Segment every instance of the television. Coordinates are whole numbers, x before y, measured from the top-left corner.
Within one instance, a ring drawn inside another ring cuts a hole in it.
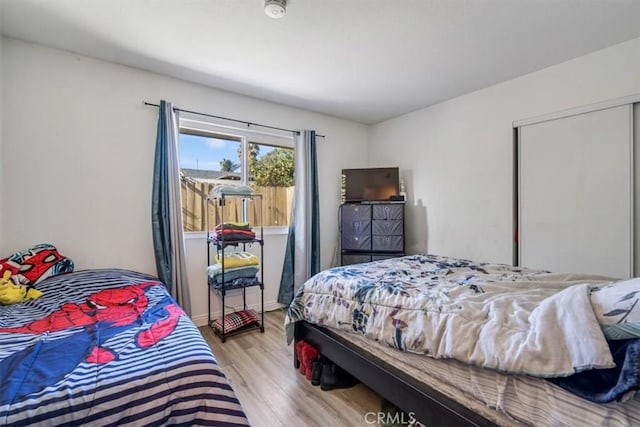
[[[344,203],[387,201],[392,200],[392,197],[398,195],[400,191],[399,184],[399,167],[386,167],[380,168],[342,169],[342,198]]]

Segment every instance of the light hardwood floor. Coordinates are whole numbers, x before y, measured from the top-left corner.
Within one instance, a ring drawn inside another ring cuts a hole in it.
[[[372,425],[365,421],[365,413],[370,412],[379,412],[381,403],[380,397],[367,387],[361,384],[349,389],[325,391],[311,385],[293,366],[293,345],[287,347],[283,325],[285,313],[281,310],[265,313],[265,332],[254,331],[228,338],[224,344],[215,336],[210,328],[206,326],[200,328],[237,395],[252,426],[256,427],[293,426],[360,426]]]

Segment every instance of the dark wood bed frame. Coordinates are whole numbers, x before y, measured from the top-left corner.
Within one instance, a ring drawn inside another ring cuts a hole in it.
[[[365,352],[329,330],[300,320],[295,325],[295,341],[303,340],[312,344],[326,357],[344,369],[384,398],[407,413],[412,413],[417,420],[429,427],[436,426],[494,426],[495,424],[438,391],[412,378],[407,374],[369,353]],[[294,350],[294,367],[300,367]]]

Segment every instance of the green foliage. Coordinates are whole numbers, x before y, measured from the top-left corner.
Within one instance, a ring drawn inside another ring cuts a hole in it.
[[[260,153],[260,146],[257,144],[253,143],[249,143],[248,164],[249,169],[250,173],[255,170],[257,162],[258,162],[258,157]]]
[[[235,163],[229,159],[223,158],[220,162],[220,171],[223,172],[233,172],[239,168],[240,164],[239,163]]]
[[[286,148],[277,148],[256,160],[252,169],[250,164],[250,173],[253,178],[256,186],[290,187],[294,185],[294,150]]]
[[[249,143],[249,148],[248,159],[250,175],[252,175],[252,173],[258,160],[258,158],[260,151],[260,145],[253,143]],[[240,144],[237,151],[238,159],[242,165],[242,153],[243,155],[242,145]]]

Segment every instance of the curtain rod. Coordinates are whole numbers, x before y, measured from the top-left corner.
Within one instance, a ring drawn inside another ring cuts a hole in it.
[[[176,111],[194,114],[207,117],[221,119],[234,122],[246,124],[247,127],[254,126],[294,133],[298,136],[300,133],[300,131],[283,128],[276,127],[235,119],[219,116],[204,113],[188,110],[181,109],[173,106],[173,110]],[[150,103],[145,101],[144,100],[143,104],[149,106],[158,107],[159,109],[159,104]],[[316,137],[324,138],[326,135],[321,135],[316,133]]]

